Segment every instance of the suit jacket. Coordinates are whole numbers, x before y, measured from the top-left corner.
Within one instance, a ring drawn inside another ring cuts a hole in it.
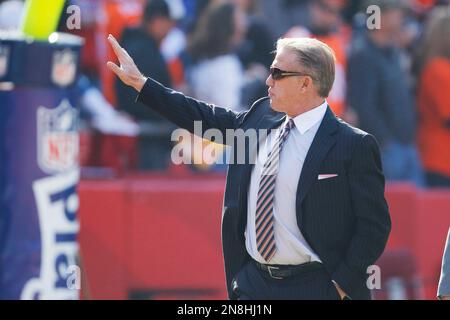
[[[449,229],[447,237],[446,243],[442,260],[442,265],[440,279],[438,289],[438,296],[450,295],[450,229]]]
[[[318,255],[331,276],[352,299],[370,299],[370,292],[366,285],[367,267],[375,263],[384,250],[390,231],[391,223],[387,204],[384,197],[384,182],[378,145],[374,137],[343,122],[328,108],[306,157],[298,184],[296,203],[296,214],[298,226],[309,245]],[[239,113],[195,100],[163,86],[149,77],[137,99],[181,127],[194,133],[194,121],[202,121],[202,130],[217,129],[226,137],[226,129],[272,129],[277,127],[284,121],[286,114],[272,110],[267,97],[256,101],[248,111]],[[239,165],[234,152],[231,159],[235,161],[228,168],[222,215],[222,242],[228,297],[233,298],[231,285],[234,277],[240,269],[250,258],[246,250],[244,233],[247,221],[247,199],[251,172],[253,165],[248,162],[255,154],[258,147],[247,142],[245,150],[247,162]],[[331,179],[318,180],[318,174],[339,174]],[[235,139],[226,143],[238,143]]]

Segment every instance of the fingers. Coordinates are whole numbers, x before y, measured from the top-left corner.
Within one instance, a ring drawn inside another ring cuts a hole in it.
[[[121,63],[123,61],[124,55],[124,51],[115,38],[110,34],[108,37],[108,41],[109,41],[115,54]]]
[[[107,67],[127,85],[132,85],[133,81],[131,80],[141,75],[139,71],[135,65],[132,58],[128,54],[125,49],[122,48],[114,37],[110,34],[108,37],[108,41],[109,41],[119,61],[119,65],[116,64],[110,61],[107,62]]]
[[[120,46],[120,45],[114,37],[110,34],[108,37],[108,41],[109,41],[115,54],[119,61],[121,65],[128,63],[133,62],[133,60],[125,49]]]
[[[109,41],[114,52],[116,56],[120,61],[120,46],[113,36],[111,35],[108,36],[108,41]]]
[[[120,67],[115,64],[115,63],[108,61],[107,63],[107,67],[112,71],[118,76],[121,77],[123,72]]]

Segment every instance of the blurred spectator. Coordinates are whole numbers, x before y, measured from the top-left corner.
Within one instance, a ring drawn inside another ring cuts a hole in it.
[[[249,67],[253,64],[259,64],[263,66],[268,70],[273,59],[271,52],[274,50],[275,37],[274,37],[265,20],[258,14],[260,10],[258,0],[233,0],[234,3],[244,12],[245,16],[246,32],[243,40],[238,49],[238,55],[245,68]]]
[[[242,110],[241,103],[241,93],[244,83],[244,70],[238,56],[233,52],[237,45],[242,42],[245,32],[245,16],[241,9],[232,3],[212,1],[208,7],[203,11],[190,38],[187,50],[188,71],[187,81],[194,97],[238,111]],[[226,146],[215,144],[205,140],[201,143],[193,143],[190,147],[191,141],[184,141],[185,147],[192,149],[189,155],[195,165],[193,169],[206,170],[226,170],[225,152]],[[214,150],[211,160],[207,163],[197,159],[205,159],[205,150]],[[216,164],[210,165],[213,161]]]
[[[160,45],[160,50],[165,60],[168,67],[172,82],[172,88],[183,91],[185,82],[184,75],[184,70],[181,58],[181,54],[185,51],[187,43],[186,35],[179,25],[185,17],[186,13],[182,0],[167,0],[171,11],[171,16],[177,21],[177,25],[172,29],[162,41]]]
[[[313,37],[325,43],[333,49],[336,57],[336,64],[335,79],[333,87],[327,100],[335,114],[352,123],[356,121],[349,115],[345,117],[346,74],[345,74],[347,58],[346,52],[351,32],[350,28],[342,23],[342,11],[344,7],[345,1],[341,0],[318,0],[309,3],[308,10],[309,14],[304,26],[298,25],[294,26],[286,33],[285,37]]]
[[[439,7],[434,9],[429,17],[417,57],[417,70],[419,74],[418,90],[419,126],[419,147],[426,174],[427,184],[431,187],[450,186],[450,90],[450,7]]]
[[[209,6],[211,2],[216,0],[183,0],[184,5],[186,10],[186,15],[183,20],[182,24],[184,29],[188,34],[192,33],[195,29],[198,22],[199,18],[207,7]]]
[[[361,2],[360,0],[347,0],[345,6],[343,10],[343,18],[346,23],[350,25],[353,24],[356,13],[357,14],[360,12]]]
[[[283,35],[292,27],[299,24],[304,25],[307,19],[308,13],[307,7],[310,0],[280,0],[276,1],[272,0],[260,0],[260,3],[264,16],[269,19],[266,20],[270,29],[277,39]]]
[[[233,49],[243,38],[245,27],[244,15],[239,8],[230,3],[213,4],[204,11],[193,34],[190,42],[188,46],[188,53],[192,64],[189,69],[188,80],[195,97],[215,104],[228,107],[234,110],[241,110],[240,102],[244,73],[242,66],[236,54],[233,53]]]
[[[408,76],[401,66],[399,49],[396,44],[403,27],[404,10],[401,1],[393,0],[371,0],[369,4],[379,6],[381,13],[381,28],[365,31],[357,35],[353,41],[348,61],[348,103],[357,113],[360,128],[374,135],[380,144],[382,156],[383,169],[386,179],[409,181],[419,186],[424,185],[424,180],[418,152],[415,145],[416,133],[416,116],[412,94],[408,84]]]
[[[172,88],[180,90],[185,82],[184,76],[184,68],[180,56],[186,49],[187,41],[185,33],[179,28],[174,28],[167,36],[161,44],[160,50],[166,62],[171,77],[172,83]]]
[[[236,52],[245,70],[245,82],[242,89],[241,96],[241,104],[247,106],[251,105],[255,101],[262,97],[267,95],[267,88],[265,81],[268,75],[269,69],[273,59],[272,53],[274,49],[275,39],[265,20],[260,15],[260,9],[258,0],[233,0],[233,3],[241,9],[245,15],[246,32],[243,40],[239,45]]]
[[[168,68],[164,59],[160,51],[160,45],[162,41],[175,25],[175,21],[173,17],[168,3],[164,0],[149,0],[144,10],[142,22],[140,26],[136,27],[129,27],[124,30],[121,41],[122,45],[129,53],[144,74],[150,76],[164,85],[170,87],[172,84]],[[139,168],[143,170],[157,170],[166,169],[169,163],[172,146],[170,142],[170,136],[174,126],[153,111],[149,108],[139,103],[135,103],[136,94],[132,88],[124,85],[121,81],[117,79],[116,84],[117,98],[120,109],[125,111],[140,123],[142,134],[139,139]]]

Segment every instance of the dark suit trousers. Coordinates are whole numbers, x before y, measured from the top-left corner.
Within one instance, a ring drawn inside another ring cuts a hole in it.
[[[275,279],[270,277],[270,275],[263,271],[258,269],[253,261],[248,261],[238,273],[233,281],[233,295],[232,299],[243,300],[340,300],[340,297],[329,275],[325,269],[315,270],[282,279]]]

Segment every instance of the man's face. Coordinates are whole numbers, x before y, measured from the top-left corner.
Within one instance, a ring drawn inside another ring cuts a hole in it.
[[[312,24],[314,31],[319,31],[324,33],[328,33],[338,26],[340,22],[340,12],[341,8],[338,2],[329,0],[322,0],[318,1],[314,1],[310,4]]]
[[[175,21],[171,19],[164,17],[157,17],[151,22],[150,23],[150,29],[149,29],[152,36],[159,42],[163,40],[175,25]]]
[[[403,10],[399,9],[392,9],[382,13],[381,18],[381,29],[388,34],[392,35],[392,39],[395,39],[402,30],[402,28],[404,20],[404,14]]]
[[[270,74],[266,80],[266,84],[268,87],[268,94],[270,98],[271,106],[274,110],[287,113],[295,109],[295,108],[302,99],[305,93],[301,89],[305,80],[305,76],[289,76],[275,81]],[[284,71],[303,72],[298,63],[296,55],[291,51],[285,49],[281,49],[277,53],[271,67],[280,69]]]

